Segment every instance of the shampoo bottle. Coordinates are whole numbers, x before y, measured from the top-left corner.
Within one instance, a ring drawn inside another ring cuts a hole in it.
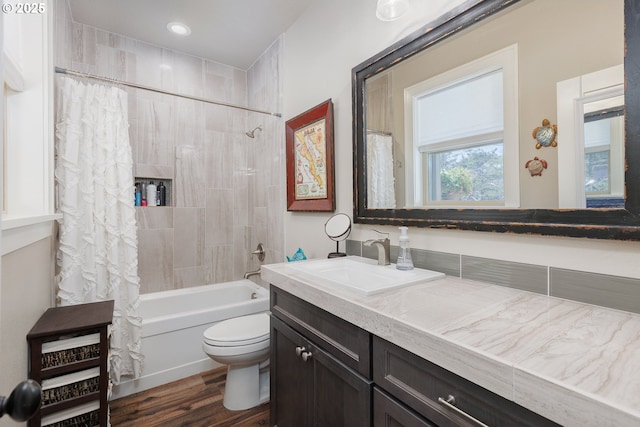
[[[140,183],[136,182],[135,185],[134,202],[135,206],[141,206],[142,195],[141,194],[141,187]]]
[[[149,181],[151,182],[147,185],[147,206],[156,206],[157,204],[156,200],[157,194],[156,195],[157,190],[156,185],[154,185],[153,181]]]
[[[414,268],[411,254],[410,250],[409,239],[407,233],[408,228],[403,226],[404,227],[399,227],[400,232],[399,241],[399,249],[396,267],[399,270],[411,270]]]
[[[158,202],[158,206],[166,206],[166,186],[162,183],[164,182],[160,181],[157,187]]]

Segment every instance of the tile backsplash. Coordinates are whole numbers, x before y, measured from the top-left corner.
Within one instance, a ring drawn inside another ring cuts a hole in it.
[[[500,285],[542,294],[631,312],[640,313],[640,279],[585,272],[530,264],[513,262],[412,248],[411,252],[415,267],[443,272],[448,275]],[[347,240],[346,251],[348,255],[357,255],[377,260],[377,248],[363,245],[359,240]],[[391,262],[397,258],[398,247],[391,245]]]

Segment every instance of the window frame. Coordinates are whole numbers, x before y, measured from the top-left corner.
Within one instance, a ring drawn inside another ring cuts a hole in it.
[[[62,217],[54,212],[54,172],[53,149],[54,132],[53,119],[53,9],[46,13],[34,15],[6,15],[4,19],[20,19],[5,27],[2,39],[2,59],[3,85],[1,90],[3,99],[2,112],[3,131],[2,138],[2,226],[1,255],[20,249],[52,235],[53,230],[51,222]]]
[[[520,208],[519,162],[518,65],[518,44],[513,44],[446,72],[430,78],[404,89],[404,130],[407,146],[405,162],[406,167],[406,193],[407,207],[449,208],[466,207]],[[414,137],[415,105],[416,98],[428,91],[479,75],[502,69],[503,75],[503,103],[504,125],[502,133],[504,148],[504,203],[484,202],[431,202],[426,194],[424,180],[414,178],[418,176],[423,177],[424,160]]]

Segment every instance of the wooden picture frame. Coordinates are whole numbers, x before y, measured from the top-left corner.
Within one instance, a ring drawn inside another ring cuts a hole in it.
[[[333,111],[332,99],[330,99],[285,122],[286,124],[286,155],[287,177],[287,211],[324,211],[333,212],[335,208]]]

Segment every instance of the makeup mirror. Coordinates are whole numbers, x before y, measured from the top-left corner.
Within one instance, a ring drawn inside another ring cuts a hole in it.
[[[325,224],[325,232],[330,239],[336,242],[336,251],[328,254],[328,258],[344,257],[346,254],[339,251],[339,242],[347,239],[351,231],[351,220],[349,216],[343,213],[339,213],[330,217]]]

